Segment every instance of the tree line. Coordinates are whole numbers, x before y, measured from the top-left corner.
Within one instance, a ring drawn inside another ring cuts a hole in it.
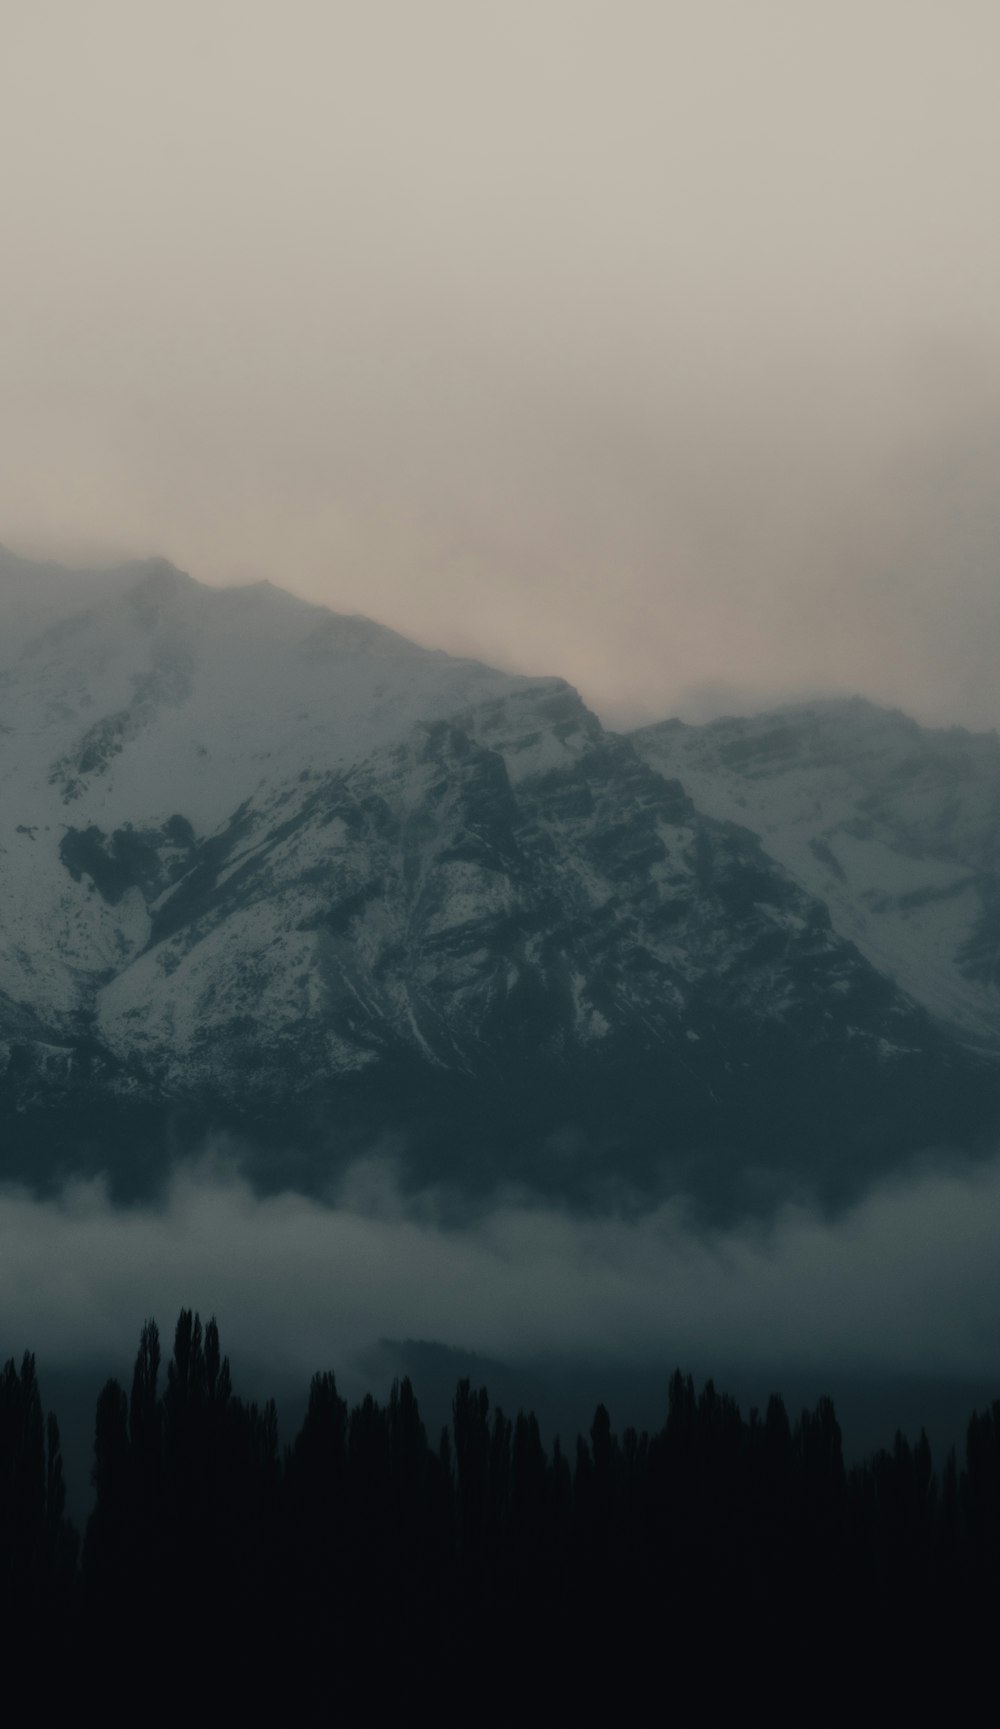
[[[926,1691],[959,1671],[968,1679],[991,1650],[1000,1598],[1000,1401],[970,1419],[961,1464],[952,1450],[936,1473],[927,1438],[896,1440],[862,1465],[845,1469],[840,1426],[829,1398],[792,1420],[778,1395],[747,1415],[709,1380],[700,1390],[678,1370],[669,1381],[661,1430],[616,1434],[603,1404],[571,1451],[545,1447],[533,1413],[508,1416],[465,1378],[457,1383],[449,1426],[429,1438],[409,1379],[395,1382],[385,1405],[370,1396],[349,1409],[330,1371],[314,1375],[300,1432],[282,1449],[274,1403],[246,1402],[235,1393],[215,1322],[183,1310],[165,1368],[156,1323],[143,1326],[129,1389],[109,1379],[96,1400],[93,1469],[94,1506],[81,1539],[68,1520],[57,1419],[44,1416],[34,1356],[8,1362],[0,1378],[0,1637],[51,1689],[116,1690],[151,1714],[184,1704],[294,1704],[307,1721],[378,1719],[385,1710],[453,1689],[449,1708],[490,1720],[546,1699],[565,1711],[654,1684],[685,1715],[731,1692],[819,1686],[813,1707],[865,1676]]]

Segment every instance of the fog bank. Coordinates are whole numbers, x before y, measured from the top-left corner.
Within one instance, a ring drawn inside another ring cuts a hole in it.
[[[0,1197],[0,1354],[33,1348],[43,1370],[86,1361],[131,1362],[143,1317],[154,1314],[168,1336],[181,1305],[216,1314],[225,1346],[235,1359],[303,1380],[318,1367],[348,1368],[381,1339],[422,1339],[494,1359],[536,1362],[577,1357],[631,1365],[720,1364],[905,1376],[1000,1377],[1000,1267],[995,1253],[1000,1210],[1000,1158],[976,1166],[927,1161],[907,1177],[881,1185],[835,1221],[789,1206],[770,1221],[718,1232],[694,1230],[680,1205],[670,1203],[643,1217],[590,1219],[512,1199],[476,1221],[450,1226],[446,1209],[425,1195],[415,1211],[402,1201],[389,1165],[360,1167],[335,1206],[290,1193],[261,1199],[216,1157],[180,1168],[162,1206],[113,1209],[100,1183],[79,1183],[49,1202],[8,1187]]]
[[[423,641],[532,673],[563,674],[611,720],[729,712],[804,693],[858,691],[933,721],[998,725],[997,455],[1000,450],[1000,230],[992,220],[1000,144],[1000,12],[984,0],[845,0],[837,7],[778,1],[512,0],[502,9],[446,0],[368,5],[178,0],[165,12],[124,0],[5,7],[0,84],[0,230],[0,538],[22,552],[94,559],[160,554],[212,583],[265,577],[343,610],[361,610]]]

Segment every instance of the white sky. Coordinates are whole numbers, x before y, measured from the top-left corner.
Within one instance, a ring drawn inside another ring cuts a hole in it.
[[[709,713],[817,690],[858,690],[932,720],[1000,723],[1000,101],[1000,7],[986,0],[744,0],[195,0],[0,0],[0,539],[17,550],[91,559],[159,552],[211,582],[266,576],[344,610],[362,610],[422,640],[531,672],[562,672],[609,718]]]

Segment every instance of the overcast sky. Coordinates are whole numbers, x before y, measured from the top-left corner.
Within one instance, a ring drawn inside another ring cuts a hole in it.
[[[390,0],[86,0],[0,0],[0,539],[18,550],[92,559],[158,552],[213,583],[266,576],[341,609],[361,610],[423,640],[530,672],[562,672],[609,719],[708,714],[808,692],[859,690],[933,720],[1000,725],[1000,102],[1000,8],[986,0]]]

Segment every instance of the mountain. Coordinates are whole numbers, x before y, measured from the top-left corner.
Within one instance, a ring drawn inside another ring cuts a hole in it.
[[[36,566],[3,554],[0,566],[0,1122],[5,1172],[44,1186],[74,1171],[106,1169],[122,1191],[155,1184],[172,1153],[224,1129],[260,1183],[325,1189],[348,1161],[374,1148],[394,1156],[407,1183],[445,1182],[465,1194],[511,1183],[604,1205],[682,1190],[716,1213],[811,1189],[833,1199],[921,1145],[971,1143],[995,1125],[997,1058],[989,1014],[996,979],[970,985],[961,1017],[845,926],[857,895],[828,893],[824,825],[804,848],[820,875],[802,873],[798,840],[784,858],[744,784],[667,760],[689,731],[670,725],[628,738],[611,735],[562,680],[521,678],[419,647],[364,619],[337,616],[269,586],[209,590],[160,561],[96,574]],[[973,848],[972,809],[954,829]]]
[[[1000,1046],[1000,737],[961,729],[929,730],[900,713],[855,700],[805,704],[746,719],[725,719],[695,728],[674,720],[634,733],[631,741],[645,762],[663,774],[680,777],[700,808],[719,820],[749,823],[760,836],[768,855],[785,868],[805,891],[825,901],[835,930],[962,1039],[995,1052]]]

